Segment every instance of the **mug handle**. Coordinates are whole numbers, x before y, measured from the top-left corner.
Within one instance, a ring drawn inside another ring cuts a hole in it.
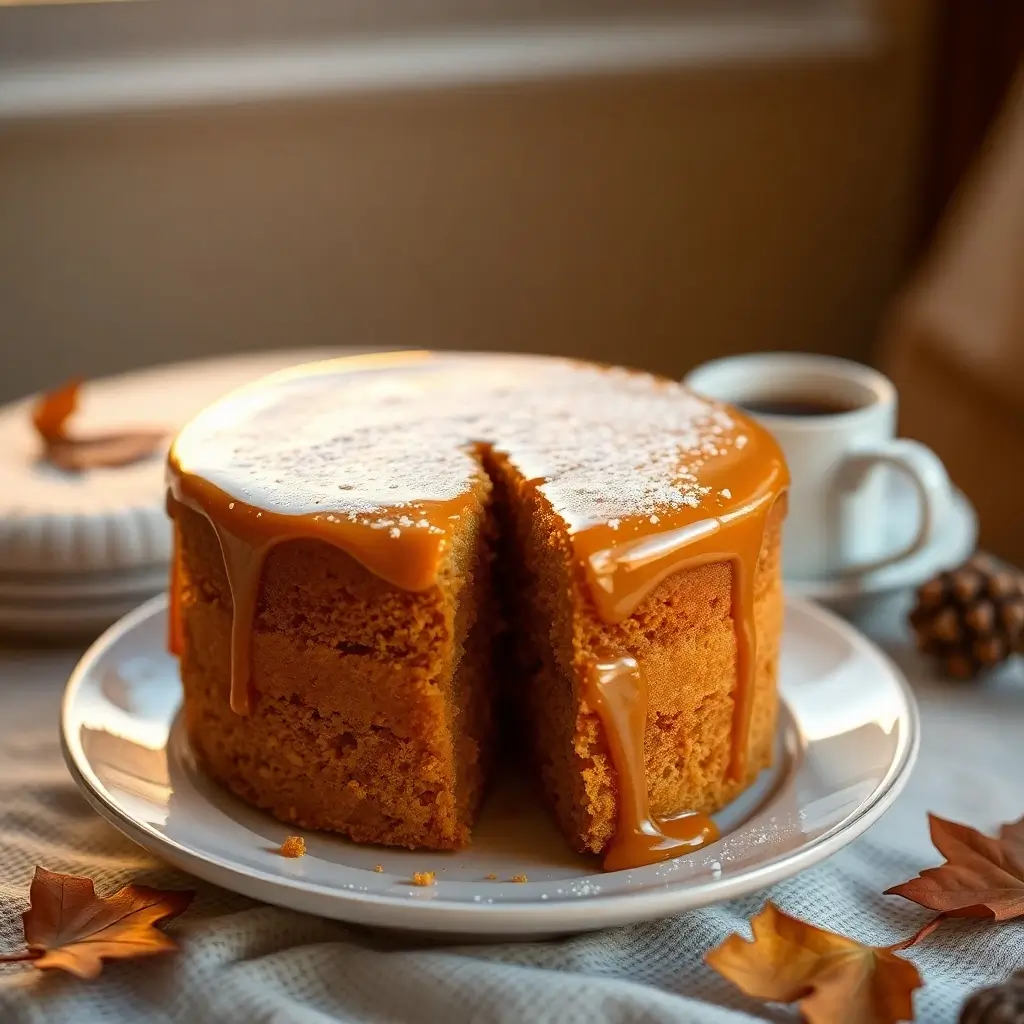
[[[908,439],[893,439],[853,453],[843,461],[833,480],[833,485],[839,492],[858,490],[869,472],[879,465],[886,465],[900,472],[909,479],[917,493],[920,510],[920,524],[914,539],[902,549],[879,560],[849,567],[844,570],[845,575],[863,575],[902,560],[915,553],[931,541],[940,510],[950,507],[953,497],[953,489],[944,465],[937,455],[922,443]]]

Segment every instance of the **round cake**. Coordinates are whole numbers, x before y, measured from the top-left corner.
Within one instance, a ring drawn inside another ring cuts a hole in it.
[[[357,841],[443,850],[465,846],[498,755],[528,762],[567,840],[578,850],[602,855],[609,870],[677,856],[718,836],[708,815],[739,794],[772,759],[781,614],[780,543],[788,474],[778,446],[763,428],[734,409],[698,397],[679,384],[639,372],[544,357],[404,352],[332,360],[278,373],[208,407],[179,434],[170,454],[168,507],[177,535],[171,593],[171,646],[180,658],[188,739],[208,774],[243,799],[303,828],[339,831]]]

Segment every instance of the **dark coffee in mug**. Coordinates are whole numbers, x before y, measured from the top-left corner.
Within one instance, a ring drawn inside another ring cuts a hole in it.
[[[743,400],[738,403],[744,410],[755,415],[768,415],[798,417],[813,417],[835,415],[853,411],[861,406],[828,398],[804,397],[795,398],[778,397]]]

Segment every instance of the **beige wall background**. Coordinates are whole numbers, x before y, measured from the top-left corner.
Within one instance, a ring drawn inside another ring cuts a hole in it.
[[[928,107],[932,26],[929,0],[892,0],[881,5],[878,47],[848,58],[602,76],[501,86],[400,92],[289,104],[12,123],[0,126],[0,398],[11,398],[77,372],[90,376],[195,355],[279,347],[345,344],[520,350],[571,354],[637,365],[677,375],[708,356],[753,348],[808,349],[867,357],[884,304],[905,271],[915,233]]]

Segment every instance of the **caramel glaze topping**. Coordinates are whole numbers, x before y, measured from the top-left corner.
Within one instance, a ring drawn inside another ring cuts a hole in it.
[[[472,503],[471,485],[482,473],[478,453],[489,447],[506,454],[563,523],[599,617],[610,625],[628,618],[663,579],[680,570],[715,562],[731,563],[737,660],[731,776],[745,777],[756,648],[753,578],[769,511],[788,483],[787,469],[774,439],[756,423],[727,407],[699,398],[680,385],[641,373],[541,357],[406,352],[332,360],[273,375],[212,405],[183,430],[172,447],[169,466],[169,508],[180,502],[206,516],[219,539],[233,601],[231,705],[241,715],[251,709],[250,656],[263,564],[270,549],[285,540],[314,537],[338,546],[380,577],[401,588],[420,591],[434,585],[456,521]],[[649,807],[644,764],[647,694],[642,670],[628,650],[594,651],[582,698],[601,721],[618,784],[619,826],[606,854],[605,867],[611,871],[673,857],[718,838],[708,817],[690,812],[656,820]],[[181,577],[176,554],[172,577],[171,649],[180,651],[182,638],[176,614]]]
[[[182,586],[182,577],[180,527],[174,522],[169,588],[171,598],[168,616],[168,650],[173,655],[179,657],[183,654],[184,646],[183,625],[181,617],[181,605],[180,598]],[[172,499],[168,499],[168,515],[173,516]]]

